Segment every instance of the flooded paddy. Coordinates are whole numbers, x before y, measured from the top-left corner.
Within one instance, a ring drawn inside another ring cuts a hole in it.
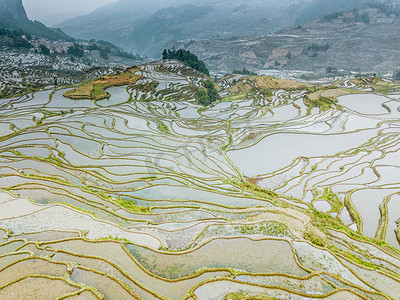
[[[98,101],[69,99],[62,96],[67,90],[43,91],[25,97],[2,100],[0,114],[0,240],[0,298],[6,298],[17,288],[21,299],[30,289],[38,297],[77,299],[82,295],[88,298],[142,299],[223,298],[229,294],[244,291],[250,295],[265,294],[276,297],[306,299],[317,297],[327,299],[389,299],[398,293],[400,253],[398,226],[400,185],[397,179],[400,174],[399,95],[371,92],[360,94],[360,90],[373,90],[367,83],[359,89],[337,99],[337,103],[327,108],[309,106],[310,91],[300,86],[295,89],[273,88],[252,90],[235,94],[229,90],[237,83],[229,78],[218,83],[228,97],[206,109],[195,101],[193,87],[199,87],[204,78],[176,62],[146,64],[138,71],[144,78],[133,85],[109,88],[110,98]],[[332,95],[346,83],[338,82],[329,87],[313,87]],[[145,87],[152,82],[159,83],[153,91]]]
[[[193,273],[202,268],[213,269],[222,269],[229,268],[238,269],[253,273],[282,273],[296,275],[306,275],[307,273],[298,266],[294,258],[290,244],[284,241],[273,240],[259,241],[255,241],[243,239],[217,239],[210,242],[193,251],[179,255],[164,253],[159,253],[132,245],[127,245],[128,249],[135,258],[148,270],[154,274],[164,278],[175,279],[185,277]],[[212,257],[209,257],[208,253],[213,253]],[[280,248],[279,252],[273,251]]]

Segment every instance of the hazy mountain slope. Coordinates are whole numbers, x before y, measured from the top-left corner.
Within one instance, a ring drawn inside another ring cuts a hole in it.
[[[185,31],[181,28],[181,25],[201,18],[213,11],[213,7],[209,6],[203,6],[197,7],[190,5],[184,5],[177,8],[167,8],[160,10],[154,14],[147,20],[137,26],[127,39],[135,40],[136,45],[136,50],[139,52],[157,53],[165,44],[179,36],[183,36]]]
[[[93,13],[63,22],[59,25],[63,30],[72,36],[85,39],[93,38],[107,40],[116,44],[128,50],[152,56],[159,56],[162,46],[174,40],[193,39],[206,39],[220,37],[245,36],[268,33],[291,26],[308,22],[329,13],[333,13],[348,10],[374,0],[340,0],[336,1],[328,0],[271,0],[267,1],[257,0],[252,1],[238,0],[208,0],[204,1],[186,0],[168,1],[152,0],[144,2],[137,0],[122,0],[118,2],[96,10]]]
[[[38,61],[47,65],[59,65],[56,70],[66,70],[63,65],[69,65],[69,59],[86,66],[123,65],[129,65],[142,63],[145,58],[123,52],[121,48],[105,41],[77,41],[72,38],[59,29],[52,29],[39,22],[34,22],[28,19],[27,15],[21,0],[0,0],[0,28],[2,29],[0,33],[0,48],[5,48],[2,55],[9,56],[17,55],[30,55]],[[40,49],[41,46],[47,48],[47,52]],[[75,42],[75,44],[66,44],[63,42]],[[41,53],[40,55],[32,52],[35,50]],[[28,39],[23,38],[23,35],[28,36]],[[29,37],[29,35],[34,35],[34,37]],[[41,38],[45,38],[44,42]]]
[[[22,0],[0,0],[0,15],[2,15],[2,17],[7,17],[11,18],[24,20],[28,20],[25,10],[22,3]]]
[[[381,71],[392,71],[400,66],[400,39],[398,33],[400,29],[400,6],[394,6],[392,4],[384,6],[380,5],[361,8],[346,13],[330,15],[302,26],[297,26],[282,30],[274,34],[244,38],[231,38],[202,40],[193,42],[176,42],[167,46],[183,47],[198,55],[212,71],[231,71],[238,68],[263,69],[271,68],[276,69],[320,70],[330,66],[348,70]]]
[[[30,21],[27,17],[24,7],[21,0],[0,0],[0,28],[16,29],[21,30],[28,33],[40,36],[50,39],[54,40],[61,39],[71,39],[64,33],[58,29],[51,29],[47,27],[41,23],[36,21]]]
[[[153,0],[144,1],[138,0],[120,0],[118,3],[110,4],[96,10],[89,14],[71,19],[61,23],[59,26],[66,32],[77,38],[88,39],[92,38],[106,40],[118,45],[126,47],[126,41],[133,31],[134,29],[134,25],[139,19],[148,17],[159,9],[166,7],[169,5],[167,1]]]
[[[305,4],[303,3],[295,5],[296,14],[296,25],[308,23],[325,15],[332,14],[338,12],[344,12],[362,6],[363,4],[375,2],[375,0],[320,0],[315,0]]]
[[[121,0],[120,2],[98,9],[91,14],[73,19],[60,24],[61,28],[70,35],[80,38],[94,38],[108,40],[123,47],[128,50],[151,55],[158,55],[162,45],[173,40],[209,38],[216,37],[253,35],[257,33],[268,33],[294,24],[289,7],[295,3],[293,0],[269,1],[256,0],[252,1],[238,0],[227,0],[223,1],[211,0],[199,2],[192,0],[183,0],[172,2],[162,2],[154,0],[144,2]],[[299,4],[306,0],[297,0]]]

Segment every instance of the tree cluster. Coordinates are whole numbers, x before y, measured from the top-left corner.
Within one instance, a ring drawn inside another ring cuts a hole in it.
[[[339,70],[335,67],[328,66],[326,69],[326,73],[337,73],[338,71]]]
[[[329,44],[321,45],[315,44],[317,43],[312,43],[311,45],[303,49],[303,55],[311,56],[312,57],[316,57],[318,56],[320,52],[324,52],[328,51],[329,47]]]
[[[137,55],[130,53],[122,51],[121,49],[110,43],[105,41],[100,40],[98,41],[91,39],[93,40],[89,40],[90,44],[84,48],[87,50],[92,51],[100,51],[100,57],[106,60],[110,59],[109,58],[109,55],[112,55],[128,59],[136,60],[140,60],[141,59],[139,55]]]
[[[256,73],[251,71],[245,68],[241,69],[243,70],[233,70],[232,74],[248,75],[255,76],[258,74]]]
[[[201,88],[196,91],[196,98],[199,103],[204,106],[207,106],[211,104],[216,101],[219,97],[218,91],[216,90],[215,85],[212,81],[208,80],[206,81],[205,81],[202,88]]]
[[[104,59],[104,60],[108,60],[109,59],[109,55],[110,51],[105,50],[107,49],[103,49],[101,50],[100,51],[100,57]]]
[[[314,43],[309,46],[310,47],[305,48],[306,52],[326,52],[329,48],[329,44],[321,45],[319,45],[315,43]]]
[[[5,36],[13,40],[13,44],[11,44],[15,47],[20,48],[25,48],[29,49],[33,47],[32,46],[28,41],[32,39],[32,36],[19,30],[12,30],[1,28],[0,29],[0,36]],[[25,35],[26,39],[22,38],[23,35]]]
[[[99,52],[101,49],[101,48],[98,44],[94,43],[93,43],[86,47],[87,50],[92,51],[98,50]]]
[[[82,47],[77,44],[74,44],[74,46],[69,47],[67,53],[72,56],[79,57],[77,58],[82,58],[84,54],[84,51]]]
[[[366,24],[369,24],[370,22],[370,17],[368,13],[367,12],[363,12],[359,17],[362,22]]]
[[[324,16],[321,18],[321,22],[325,23],[330,22],[337,19],[342,16],[343,16],[343,12],[335,12],[337,13],[328,14]]]
[[[394,75],[394,79],[396,80],[400,80],[400,70],[398,70]]]
[[[41,44],[39,46],[40,52],[41,54],[49,56],[47,55],[50,55],[50,51],[45,45]]]
[[[176,50],[170,50],[164,49],[162,56],[163,60],[170,59],[176,59],[184,63],[190,67],[200,72],[209,76],[210,75],[209,71],[203,62],[195,55],[188,51],[182,49]]]

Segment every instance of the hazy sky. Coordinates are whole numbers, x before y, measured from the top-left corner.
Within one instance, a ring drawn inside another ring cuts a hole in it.
[[[52,26],[61,22],[65,20],[82,14],[90,12],[97,8],[102,6],[108,3],[116,2],[119,0],[23,0],[23,3],[27,12],[29,18],[33,20],[37,20],[49,26]]]

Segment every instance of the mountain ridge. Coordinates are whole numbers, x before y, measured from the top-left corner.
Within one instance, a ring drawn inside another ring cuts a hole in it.
[[[30,34],[39,36],[53,40],[63,39],[64,40],[71,40],[71,37],[67,35],[59,29],[48,28],[43,24],[37,21],[32,21],[28,19],[25,9],[23,5],[22,0],[0,0],[0,28],[3,28],[15,30],[21,30],[25,32]]]
[[[136,1],[131,1],[122,0],[103,9],[97,9],[93,13],[66,21],[58,25],[67,33],[77,38],[86,38],[92,36],[98,39],[108,40],[128,50],[155,57],[159,56],[164,45],[174,40],[207,38],[220,36],[249,35],[256,33],[265,33],[283,28],[293,22],[285,12],[285,18],[278,18],[282,9],[288,6],[291,0],[277,1],[263,1],[257,0],[250,2],[242,0],[212,1],[212,0],[204,1],[200,4],[192,0],[183,0],[175,2],[175,6],[163,2],[160,7],[156,7],[157,1],[150,1],[148,5],[142,3],[139,7],[135,5]],[[194,16],[189,20],[184,17],[188,15]],[[107,25],[104,21],[104,17],[108,19]],[[168,16],[170,22],[164,22]],[[146,29],[151,26],[151,30]]]
[[[167,47],[183,48],[197,54],[213,72],[229,72],[235,69],[247,68],[251,70],[270,69],[280,69],[318,71],[328,68],[356,71],[375,72],[394,71],[400,64],[398,57],[399,53],[399,40],[396,33],[400,31],[400,3],[388,1],[370,4],[345,12],[331,14],[303,25],[290,27],[267,35],[238,38],[206,39],[197,41],[181,41],[170,43]]]
[[[97,39],[107,40],[127,50],[154,57],[159,57],[164,46],[172,41],[188,39],[192,40],[231,37],[236,36],[250,36],[260,34],[266,34],[289,27],[309,22],[327,14],[345,11],[373,1],[375,0],[340,0],[336,1],[326,0],[297,0],[267,1],[255,0],[250,2],[242,0],[228,0],[222,1],[206,0],[199,3],[193,0],[183,0],[175,1],[173,5],[155,0],[145,2],[137,1],[120,0],[103,8],[99,8],[89,14],[65,21],[58,25],[68,34],[77,38],[87,39],[93,37]],[[166,10],[172,19],[168,23],[161,17]],[[185,15],[195,15],[192,20],[179,22],[184,19]],[[186,5],[191,5],[193,10],[184,9]],[[210,7],[209,11],[203,11],[203,7]]]
[[[7,16],[11,16],[16,19],[16,18],[20,18],[26,20],[28,20],[28,18],[22,2],[22,0],[0,0],[0,13],[4,16],[9,15]]]

